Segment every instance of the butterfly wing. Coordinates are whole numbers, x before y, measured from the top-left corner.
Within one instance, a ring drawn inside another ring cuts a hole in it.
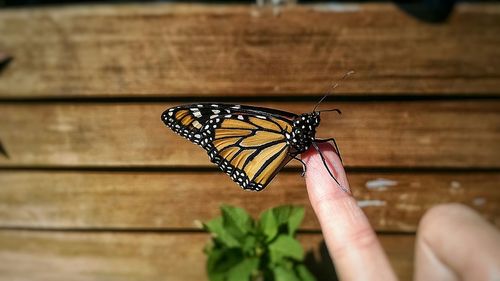
[[[296,114],[263,108],[229,104],[195,104],[175,107],[164,112],[162,116],[164,123],[180,135],[201,146],[206,150],[212,162],[216,164],[243,188],[258,191],[264,189],[276,175],[282,167],[295,156],[290,154],[289,146],[286,135],[291,133],[293,119]]]

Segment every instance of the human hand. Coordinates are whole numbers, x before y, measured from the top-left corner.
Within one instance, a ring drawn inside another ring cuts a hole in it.
[[[432,208],[422,219],[418,229],[415,263],[415,280],[500,280],[500,233],[471,209],[458,204],[449,204]],[[307,164],[306,181],[310,201],[320,223],[328,250],[334,262],[337,274],[340,280],[398,280],[368,220],[351,195],[341,190],[328,173],[317,151],[313,148],[302,154],[302,160]],[[349,186],[342,163],[331,145],[325,143],[318,146],[327,160],[327,164],[341,185],[349,190]]]

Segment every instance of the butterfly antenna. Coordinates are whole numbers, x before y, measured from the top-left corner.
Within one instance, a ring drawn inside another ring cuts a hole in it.
[[[323,102],[326,98],[327,97],[332,94],[333,90],[337,88],[338,87],[340,82],[344,80],[349,76],[355,73],[355,72],[351,70],[344,74],[344,75],[340,80],[339,82],[335,82],[331,87],[328,92],[324,95],[314,107],[312,112],[316,112],[317,107]]]
[[[331,176],[341,189],[343,191],[349,194],[350,194],[350,191],[349,191],[338,182],[340,181],[338,181],[330,170],[326,162],[326,160],[319,148],[315,142],[312,143],[312,144],[319,154],[322,161],[330,176]]]
[[[330,109],[326,110],[323,110],[317,111],[321,113],[322,112],[329,112],[334,111],[338,113],[338,114],[342,114],[341,110],[339,109]]]

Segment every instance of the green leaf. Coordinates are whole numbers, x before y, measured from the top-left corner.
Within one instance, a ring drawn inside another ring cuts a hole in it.
[[[297,273],[301,281],[316,281],[316,279],[312,273],[308,270],[306,266],[302,264],[296,266],[295,270]]]
[[[240,246],[240,244],[226,229],[223,224],[223,220],[221,216],[211,220],[203,224],[203,227],[213,235],[214,239],[220,242],[228,247],[236,247]]]
[[[266,236],[266,241],[268,242],[275,238],[278,233],[287,234],[293,236],[300,225],[303,219],[304,215],[304,208],[287,205],[269,209],[262,213],[260,217],[259,224],[259,231]]]
[[[225,281],[226,273],[224,272],[208,272],[208,274],[207,274],[210,281]]]
[[[255,255],[256,250],[257,246],[257,238],[254,236],[249,236],[246,236],[242,244],[242,249],[244,253],[252,255]]]
[[[304,208],[300,207],[285,205],[286,206],[281,206],[273,209],[273,213],[278,226],[280,226],[284,224],[287,225],[288,230],[287,234],[293,236],[301,223],[304,216]]]
[[[278,281],[315,281],[313,276],[301,262],[304,258],[304,252],[299,242],[293,238],[304,216],[304,209],[300,207],[285,206],[269,209],[262,213],[257,225],[247,212],[240,208],[225,205],[221,207],[222,216],[218,217],[203,224],[204,228],[212,234],[213,238],[206,246],[204,251],[207,255],[207,271],[210,281],[250,281],[256,278]]]
[[[235,238],[239,241],[243,241],[242,240],[246,234],[252,231],[254,222],[253,220],[244,209],[226,205],[221,206],[223,225],[227,232],[228,232]]]
[[[227,275],[227,272],[237,265],[239,263],[245,259],[242,253],[239,249],[231,248],[232,249],[227,248],[219,249],[214,247],[208,256],[207,263],[207,271],[210,281],[220,281],[224,280]]]
[[[294,271],[292,270],[288,270],[282,267],[279,266],[272,269],[274,276],[275,281],[301,281]]]
[[[247,258],[242,261],[230,269],[227,273],[227,281],[246,281],[251,279],[252,273],[258,269],[259,261],[259,259],[255,257],[251,258]]]
[[[266,241],[270,241],[275,238],[276,234],[277,236],[279,226],[276,220],[276,218],[274,214],[273,209],[269,209],[267,210],[261,214],[259,222],[259,228],[260,232],[264,234],[266,237]]]
[[[269,250],[272,263],[279,263],[282,259],[286,258],[290,258],[299,261],[303,260],[304,256],[304,253],[301,245],[298,241],[293,238],[289,236],[281,235],[274,241],[269,245]]]
[[[305,211],[303,207],[292,207],[290,213],[288,222],[289,234],[293,236],[300,225],[304,217]]]

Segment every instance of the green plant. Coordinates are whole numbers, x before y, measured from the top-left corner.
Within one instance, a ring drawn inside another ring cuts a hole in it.
[[[316,280],[303,263],[304,257],[304,252],[301,245],[294,237],[297,230],[304,216],[304,211],[303,207],[283,206],[269,209],[262,213],[257,222],[243,209],[226,205],[222,205],[221,210],[222,215],[203,224],[205,230],[212,234],[212,238],[205,248],[205,252],[208,256],[207,263],[208,276],[211,281],[258,281],[262,280],[269,281],[313,281]]]

